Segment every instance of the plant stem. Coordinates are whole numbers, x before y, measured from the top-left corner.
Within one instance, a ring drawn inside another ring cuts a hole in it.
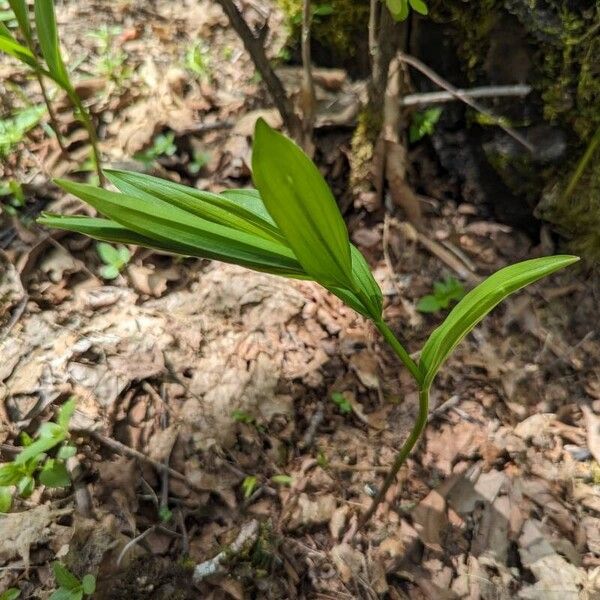
[[[600,128],[599,128],[589,143],[583,155],[579,161],[563,195],[563,201],[567,201],[573,193],[578,183],[585,171],[589,162],[593,156],[600,143]]]
[[[395,336],[387,324],[381,319],[373,322],[386,341],[392,348],[398,357],[403,363],[420,386],[423,380],[423,374],[418,366]]]
[[[73,88],[66,90],[70,100],[79,114],[79,118],[88,133],[89,141],[92,148],[93,159],[100,186],[104,188],[106,181],[104,174],[102,170],[101,161],[98,145],[98,140],[95,128],[87,111],[83,105],[78,95]]]
[[[428,418],[429,396],[429,388],[419,390],[419,412],[415,424],[412,429],[409,436],[398,453],[393,465],[389,471],[381,488],[374,498],[368,510],[360,519],[358,529],[361,529],[369,521],[384,498],[391,485],[393,484],[400,469],[410,454],[415,445],[419,439],[427,423]]]

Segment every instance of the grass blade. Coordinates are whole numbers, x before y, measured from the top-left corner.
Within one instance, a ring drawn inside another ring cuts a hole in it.
[[[460,341],[496,306],[507,297],[522,288],[546,276],[579,260],[577,256],[562,255],[529,260],[512,265],[502,269],[489,277],[466,295],[454,308],[442,324],[431,334],[422,351],[419,366],[424,374],[424,388],[429,387],[440,367]]]
[[[8,4],[14,13],[20,29],[28,44],[33,47],[33,41],[29,16],[29,12],[26,0],[8,0]]]
[[[9,29],[0,21],[0,50],[24,63],[33,69],[36,69],[36,62],[33,55],[29,49],[18,42],[13,36]]]

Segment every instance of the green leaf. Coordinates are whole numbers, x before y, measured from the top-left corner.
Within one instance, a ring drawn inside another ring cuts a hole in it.
[[[54,423],[44,423],[40,428],[38,433],[40,437],[35,441],[20,452],[13,461],[17,464],[23,464],[58,445],[64,441],[64,431],[60,426]]]
[[[57,583],[61,588],[65,588],[67,590],[77,590],[81,588],[81,583],[61,562],[56,561],[52,563],[52,567],[55,579]]]
[[[419,366],[424,374],[424,388],[429,387],[442,364],[457,345],[491,310],[512,293],[546,276],[579,260],[577,256],[562,255],[529,260],[506,267],[492,275],[467,294],[454,308],[443,323],[431,334],[422,351]]]
[[[0,24],[0,51],[1,51],[15,58],[24,63],[33,69],[36,69],[36,62],[34,56],[28,48],[22,45],[14,39],[7,28],[2,24]]]
[[[59,589],[52,593],[48,600],[82,600],[84,592],[82,588],[72,590],[60,587]]]
[[[335,392],[331,394],[331,399],[334,404],[336,404],[341,414],[349,414],[353,412],[352,406],[343,394],[339,392]]]
[[[129,261],[131,257],[131,253],[130,252],[126,247],[122,246],[121,245],[118,249],[119,261],[121,266],[125,266]]]
[[[151,241],[148,246],[169,249],[175,252],[238,264],[250,268],[290,277],[307,278],[291,250],[282,244],[219,224],[211,222],[158,198],[145,194],[141,197],[111,192],[93,186],[61,180],[57,182],[61,187],[86,201],[110,219]],[[61,220],[47,216],[38,222],[61,228]],[[74,230],[71,220],[67,229]]]
[[[12,489],[9,487],[0,486],[0,513],[6,513],[10,511],[12,504],[13,495],[12,493]],[[2,596],[0,596],[0,600],[2,600]]]
[[[59,450],[57,454],[57,458],[61,460],[66,460],[74,456],[77,452],[77,448],[72,445],[63,445]]]
[[[8,3],[14,13],[21,31],[23,35],[29,44],[32,45],[32,35],[28,8],[26,0],[8,0]]]
[[[0,468],[0,485],[1,487],[16,485],[21,478],[23,474],[23,472],[19,465],[18,465],[13,462],[2,465]]]
[[[271,477],[271,482],[280,485],[291,485],[293,481],[293,479],[291,476],[283,474],[279,474]]]
[[[35,483],[34,479],[29,475],[27,475],[22,477],[19,481],[17,485],[17,489],[20,495],[24,498],[31,496],[35,487]]]
[[[21,592],[19,589],[15,588],[10,588],[4,592],[0,595],[0,600],[15,600],[20,597]]]
[[[71,419],[75,411],[76,405],[76,398],[72,396],[59,408],[57,419],[56,422],[62,429],[65,434],[69,433],[68,432]]]
[[[119,261],[119,254],[117,249],[113,246],[104,242],[99,242],[96,246],[97,253],[102,261],[107,265],[116,265]]]
[[[91,595],[95,592],[96,586],[96,578],[91,574],[87,574],[83,577],[82,582],[82,589],[86,595]]]
[[[393,17],[397,21],[404,21],[408,16],[409,11],[408,0],[386,0],[386,3],[389,10]]]
[[[424,16],[428,14],[428,8],[424,1],[422,0],[409,0],[410,6],[418,13]]]
[[[242,487],[244,498],[248,499],[252,494],[256,487],[258,483],[257,477],[253,475],[249,475],[244,479],[242,483]]]
[[[44,465],[39,475],[39,481],[44,485],[51,488],[67,487],[70,486],[71,482],[68,472],[64,463],[61,461],[53,459],[48,459]]]
[[[437,299],[435,295],[426,295],[419,300],[416,306],[417,310],[424,313],[433,313],[437,312],[442,309],[442,307]]]
[[[50,73],[55,81],[64,89],[70,92],[72,89],[67,71],[61,55],[60,46],[53,0],[35,0],[34,5],[35,19],[37,35],[41,51],[47,65]]]
[[[41,438],[62,439],[64,436],[65,429],[60,424],[52,422],[46,422],[42,423],[37,432],[37,436]]]
[[[112,280],[118,277],[120,272],[116,266],[112,265],[105,265],[99,268],[99,272],[100,276],[104,279],[108,280]]]
[[[334,198],[322,175],[314,164],[299,147],[286,137],[272,129],[262,118],[256,122],[252,161],[254,182],[268,211],[278,226],[306,273],[323,285],[350,289],[354,288],[350,247],[347,230]]]
[[[212,222],[229,226],[240,231],[245,231],[287,245],[285,239],[268,213],[258,193],[254,190],[231,190],[218,195],[178,184],[144,174],[124,171],[107,170],[106,174],[110,181],[123,193],[139,197],[137,192],[143,192]]]

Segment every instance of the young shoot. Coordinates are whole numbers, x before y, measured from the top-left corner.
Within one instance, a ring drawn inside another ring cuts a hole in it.
[[[89,203],[102,217],[43,215],[40,224],[86,234],[99,240],[138,245],[178,254],[214,259],[285,277],[317,282],[373,323],[411,374],[419,391],[419,411],[412,430],[398,454],[370,508],[362,517],[363,524],[370,518],[422,434],[427,421],[430,389],[437,373],[457,345],[493,308],[512,293],[579,260],[576,256],[553,256],[529,260],[501,269],[465,295],[428,339],[416,362],[384,321],[382,293],[360,251],[350,243],[347,230],[332,193],[318,169],[296,144],[271,128],[262,120],[258,120],[255,131],[252,162],[255,190],[241,189],[214,194],[138,173],[107,169],[106,175],[118,192],[64,180],[57,182],[63,189]]]

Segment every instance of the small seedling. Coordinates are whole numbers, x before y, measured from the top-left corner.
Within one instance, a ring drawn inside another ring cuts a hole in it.
[[[116,278],[128,263],[131,257],[131,253],[126,247],[121,245],[116,247],[104,242],[99,242],[96,246],[98,255],[104,264],[100,269],[99,273],[104,279],[111,280]]]
[[[245,500],[249,498],[255,490],[258,484],[258,478],[253,475],[249,475],[243,480],[242,485],[242,489]]]
[[[211,76],[211,62],[210,51],[207,45],[204,42],[200,41],[189,47],[185,55],[184,62],[185,68],[201,80],[208,80]]]
[[[66,466],[66,460],[76,454],[76,449],[69,441],[69,423],[75,409],[75,399],[71,398],[61,406],[55,422],[42,423],[34,439],[24,432],[20,437],[23,448],[13,461],[0,466],[0,512],[8,512],[12,504],[14,485],[20,497],[27,498],[32,494],[36,485],[36,481],[50,488],[65,487],[70,486],[70,479]],[[53,451],[54,457],[48,455],[49,451]]]
[[[442,113],[442,108],[434,107],[423,111],[417,112],[412,115],[411,124],[409,130],[409,141],[413,143],[434,132],[437,123]]]
[[[427,295],[420,299],[416,306],[417,310],[426,313],[434,313],[448,308],[452,303],[460,301],[464,296],[466,292],[463,286],[459,281],[452,277],[448,277],[443,281],[434,282],[433,289],[433,294]]]
[[[20,597],[21,593],[20,589],[14,588],[9,588],[1,594],[0,595],[0,600],[15,600]]]
[[[115,38],[121,33],[122,29],[118,26],[110,26],[104,25],[97,30],[88,34],[96,41],[98,58],[95,67],[97,74],[112,80],[119,85],[123,83],[131,74],[130,69],[126,68],[125,63],[127,59],[127,53],[115,42]]]
[[[390,12],[396,21],[403,21],[408,17],[410,8],[411,8],[416,12],[422,15],[428,15],[428,8],[426,4],[423,0],[384,0]]]
[[[177,147],[174,142],[175,138],[175,134],[172,131],[165,134],[160,134],[155,137],[151,147],[134,155],[135,159],[141,162],[148,168],[154,163],[154,161],[163,156],[171,157],[177,152]]]
[[[318,168],[296,144],[259,119],[256,126],[252,156],[253,177],[257,190],[240,189],[214,194],[139,173],[111,170],[106,175],[120,192],[109,191],[89,185],[63,180],[56,182],[64,189],[92,205],[103,217],[45,215],[38,220],[41,224],[86,234],[101,240],[134,244],[179,254],[214,259],[285,277],[317,282],[372,322],[411,374],[419,390],[419,410],[413,429],[399,452],[370,508],[362,518],[363,524],[371,517],[420,437],[427,423],[430,389],[439,370],[456,347],[489,312],[512,293],[580,259],[574,256],[553,256],[524,261],[501,269],[465,295],[427,340],[416,362],[392,331],[383,316],[383,295],[360,251],[350,243],[348,232],[333,195]]]
[[[331,401],[336,404],[341,414],[349,414],[353,412],[352,406],[343,394],[339,392],[335,392],[331,394]]]
[[[87,574],[80,580],[63,565],[59,562],[54,562],[52,566],[56,584],[60,587],[50,596],[49,600],[81,600],[86,596],[92,596],[96,588],[96,578],[91,574]]]
[[[46,107],[43,105],[34,105],[20,109],[9,117],[0,119],[0,159],[6,157],[24,138],[26,134],[38,124],[46,112]]]
[[[0,183],[0,215],[3,211],[13,216],[18,214],[25,204],[25,195],[21,184],[15,180],[10,180],[5,183]]]
[[[194,151],[192,159],[188,165],[188,170],[190,174],[196,175],[201,171],[204,166],[206,166],[210,159],[210,155],[208,153],[200,151]]]
[[[241,410],[233,410],[232,417],[235,422],[251,425],[255,425],[255,418],[246,412]]]

